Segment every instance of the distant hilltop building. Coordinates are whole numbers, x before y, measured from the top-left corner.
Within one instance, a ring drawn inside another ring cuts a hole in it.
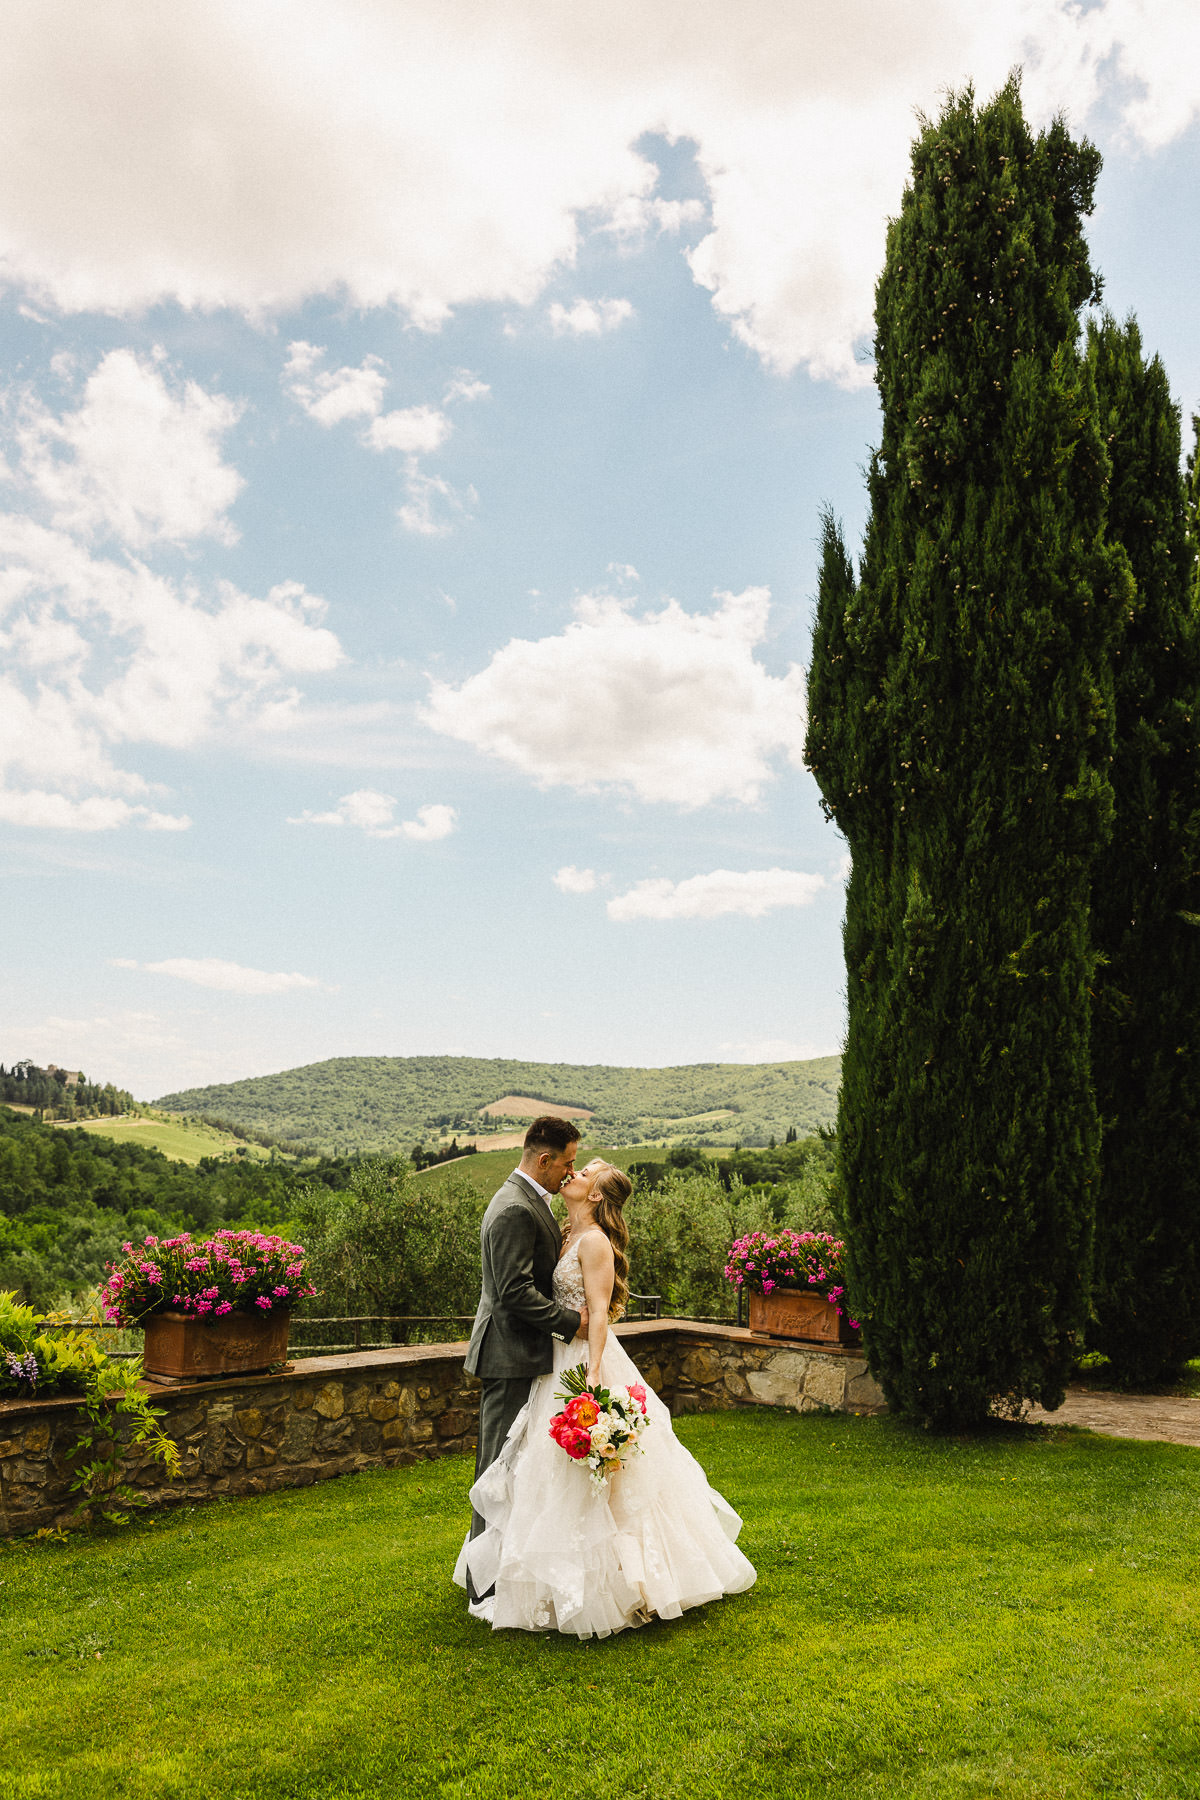
[[[76,1071],[60,1070],[58,1066],[51,1063],[46,1066],[46,1073],[55,1076],[61,1073],[67,1087],[75,1087],[82,1079],[82,1071]]]

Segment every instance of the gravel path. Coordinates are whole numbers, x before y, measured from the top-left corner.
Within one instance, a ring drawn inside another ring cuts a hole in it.
[[[1181,1398],[1132,1395],[1083,1387],[1071,1387],[1061,1408],[1052,1413],[1038,1407],[1029,1416],[1033,1422],[1079,1426],[1107,1435],[1164,1441],[1200,1448],[1200,1398]]]

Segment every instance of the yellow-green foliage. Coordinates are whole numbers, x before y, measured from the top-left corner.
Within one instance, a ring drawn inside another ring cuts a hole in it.
[[[49,1392],[77,1393],[82,1426],[69,1453],[73,1472],[72,1491],[80,1497],[70,1525],[90,1523],[99,1516],[113,1523],[126,1523],[128,1515],[115,1509],[117,1503],[140,1506],[145,1498],[124,1481],[123,1457],[131,1447],[150,1453],[172,1478],[178,1467],[178,1450],[159,1425],[160,1414],[150,1407],[140,1387],[141,1361],[114,1362],[86,1331],[38,1332],[39,1318],[11,1292],[0,1290],[0,1393],[15,1391],[24,1398],[37,1398]],[[25,1374],[30,1356],[36,1361],[36,1381]],[[11,1366],[10,1357],[25,1365],[20,1371]]]
[[[42,1332],[38,1328],[42,1322],[32,1308],[21,1304],[13,1292],[0,1290],[0,1352],[26,1358],[32,1352],[38,1365],[37,1394],[68,1390],[82,1392],[99,1387],[107,1389],[107,1377],[124,1373],[107,1356],[96,1340],[85,1331]],[[21,1391],[24,1385],[10,1374],[5,1363],[0,1362],[0,1392]]]

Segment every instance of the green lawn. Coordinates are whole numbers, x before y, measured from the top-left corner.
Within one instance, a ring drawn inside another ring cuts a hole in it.
[[[1200,1452],[1017,1427],[977,1441],[929,1439],[884,1419],[761,1412],[685,1418],[680,1432],[746,1519],[743,1543],[760,1573],[750,1594],[600,1644],[490,1631],[470,1620],[448,1576],[464,1525],[469,1468],[461,1459],[348,1479],[269,1498],[181,1511],[90,1541],[20,1545],[0,1553],[0,1799],[281,1800],[390,1796],[427,1800],[711,1800],[888,1800],[1015,1796],[1191,1800],[1200,1795]]]
[[[244,1144],[234,1135],[165,1115],[140,1115],[107,1117],[62,1124],[61,1129],[80,1129],[119,1141],[127,1141],[158,1150],[172,1160],[195,1164],[204,1157],[228,1155],[242,1149],[250,1159],[266,1160],[270,1153],[256,1144]]]
[[[1162,1382],[1156,1386],[1142,1384],[1125,1390],[1143,1395],[1159,1395],[1171,1398],[1200,1398],[1200,1358],[1186,1363],[1178,1380]],[[1073,1381],[1092,1389],[1120,1391],[1122,1384],[1112,1364],[1098,1353],[1090,1353],[1080,1359]]]
[[[482,1192],[490,1196],[504,1181],[521,1160],[520,1146],[508,1149],[483,1151],[446,1163],[434,1165],[420,1173],[420,1181],[431,1183],[450,1175],[467,1178]],[[594,1145],[583,1139],[576,1158],[576,1166],[581,1167],[594,1156],[602,1156],[624,1170],[630,1162],[654,1157],[654,1149],[645,1145],[618,1147]]]

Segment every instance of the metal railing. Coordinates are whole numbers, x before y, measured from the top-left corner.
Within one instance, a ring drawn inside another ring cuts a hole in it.
[[[289,1355],[304,1353],[325,1355],[398,1347],[409,1340],[409,1328],[435,1325],[470,1326],[476,1315],[347,1315],[315,1316],[301,1313],[294,1318],[289,1348]],[[131,1327],[92,1319],[58,1319],[39,1321],[39,1330],[83,1330],[96,1333],[131,1333]],[[630,1292],[625,1317],[626,1322],[640,1322],[662,1318],[662,1299],[660,1295]],[[349,1327],[349,1335],[340,1341],[311,1343],[303,1339],[304,1328],[338,1326]],[[364,1326],[404,1327],[400,1337],[364,1337]],[[113,1359],[133,1359],[141,1354],[139,1349],[115,1348],[106,1352]]]
[[[318,1355],[336,1354],[352,1351],[394,1348],[402,1345],[408,1340],[410,1327],[436,1325],[471,1325],[475,1315],[338,1315],[326,1317],[300,1314],[293,1323],[294,1337],[289,1340],[289,1354],[308,1352]],[[352,1334],[345,1341],[310,1343],[303,1341],[302,1334],[307,1326],[348,1326]],[[403,1328],[400,1336],[364,1338],[364,1326],[399,1326]]]
[[[407,1328],[412,1326],[473,1324],[475,1315],[351,1315],[312,1317],[301,1314],[293,1326],[297,1335],[289,1342],[289,1353],[336,1354],[355,1350],[391,1348],[407,1339]],[[625,1316],[628,1322],[662,1318],[662,1298],[656,1294],[631,1293]],[[352,1327],[352,1338],[338,1343],[305,1343],[300,1335],[306,1326],[332,1326],[340,1324]],[[364,1340],[363,1327],[371,1324],[406,1327],[403,1339]]]

